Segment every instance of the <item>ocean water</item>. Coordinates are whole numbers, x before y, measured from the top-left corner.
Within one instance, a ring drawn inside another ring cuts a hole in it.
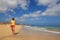
[[[60,33],[60,27],[54,26],[35,26],[39,28],[44,28],[48,30],[55,31],[59,31]]]
[[[25,24],[24,28],[31,30],[35,30],[44,32],[53,33],[60,34],[60,27],[48,26],[26,26]]]

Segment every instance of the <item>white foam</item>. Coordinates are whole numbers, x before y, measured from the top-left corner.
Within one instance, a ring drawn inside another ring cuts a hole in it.
[[[60,34],[60,32],[52,31],[47,31],[49,30],[45,31],[46,32],[55,33]]]
[[[23,26],[27,29],[33,30],[37,30],[45,32],[53,33],[60,34],[60,32],[52,31],[46,29],[46,28],[35,27],[27,26]]]

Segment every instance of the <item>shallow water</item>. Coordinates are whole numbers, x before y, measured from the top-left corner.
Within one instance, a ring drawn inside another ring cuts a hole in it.
[[[24,26],[24,28],[32,30],[34,30],[46,32],[53,33],[60,34],[60,27],[52,27],[44,26],[46,27],[40,26]]]
[[[32,27],[43,28],[48,29],[46,30],[56,31],[60,32],[60,27],[54,26],[30,26]]]

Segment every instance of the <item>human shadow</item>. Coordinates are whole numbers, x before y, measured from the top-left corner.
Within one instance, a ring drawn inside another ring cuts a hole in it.
[[[21,36],[20,33],[14,33],[14,35],[9,35],[1,37],[0,36],[0,40],[2,40],[6,38],[16,38]],[[18,36],[18,34],[19,34],[19,35]]]

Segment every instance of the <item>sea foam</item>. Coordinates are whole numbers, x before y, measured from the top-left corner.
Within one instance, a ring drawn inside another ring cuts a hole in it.
[[[52,31],[46,29],[48,28],[42,28],[34,26],[36,27],[26,26],[24,26],[24,28],[31,30],[36,30],[44,32],[53,33],[60,34],[60,32]]]

